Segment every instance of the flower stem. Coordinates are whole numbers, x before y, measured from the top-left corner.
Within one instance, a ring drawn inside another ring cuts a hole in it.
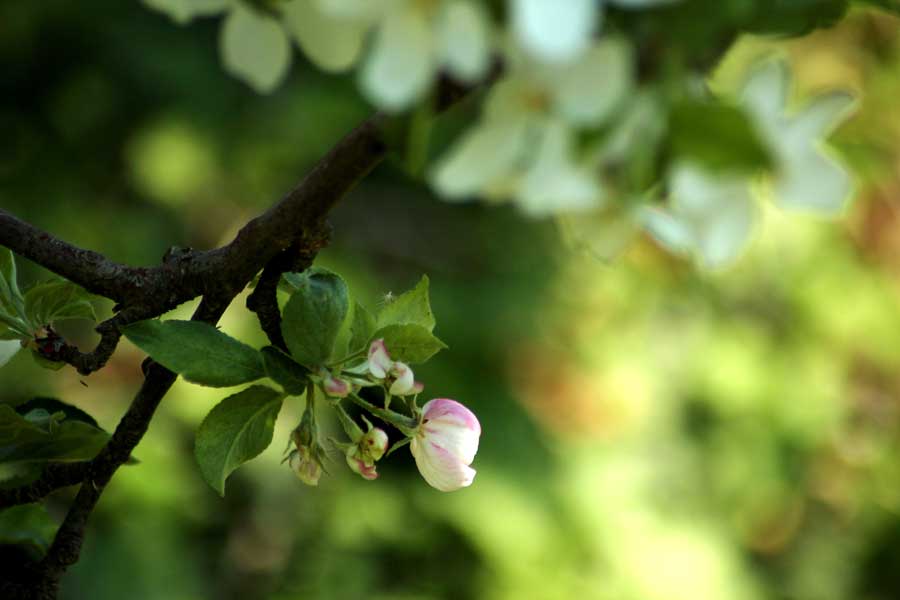
[[[388,409],[381,408],[368,402],[357,395],[357,394],[353,393],[347,397],[359,406],[373,415],[391,424],[407,436],[413,436],[418,425],[416,420],[412,418]]]

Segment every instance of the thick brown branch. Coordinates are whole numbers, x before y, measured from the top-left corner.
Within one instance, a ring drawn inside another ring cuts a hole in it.
[[[270,260],[263,270],[252,293],[248,296],[246,304],[248,310],[256,314],[261,327],[271,344],[286,352],[288,349],[281,333],[281,316],[277,301],[277,291],[283,272],[301,272],[310,267],[318,251],[328,243],[330,236],[330,227],[324,225],[303,238],[301,242],[296,242]]]
[[[137,284],[144,279],[146,270],[131,267],[111,261],[101,254],[74,246],[0,209],[0,244],[37,263],[51,271],[76,283],[93,293],[119,301],[124,299],[124,290]]]
[[[176,374],[151,361],[146,371],[143,385],[109,441],[95,458],[88,463],[82,475],[82,484],[44,559],[30,568],[22,582],[0,584],[0,591],[5,592],[4,598],[55,599],[60,578],[67,568],[78,560],[87,522],[104,489],[118,468],[130,459],[131,454],[146,432],[156,409],[176,378]],[[233,295],[205,297],[193,315],[193,319],[213,324],[217,322],[233,298]]]
[[[134,320],[156,316],[196,296],[204,297],[192,319],[215,324],[233,299],[262,267],[267,267],[249,303],[271,339],[282,346],[275,293],[282,272],[307,268],[327,238],[324,220],[330,209],[386,156],[387,148],[381,129],[382,117],[377,115],[364,122],[340,141],[289,194],[261,215],[247,223],[230,244],[211,251],[168,253],[160,267],[136,268],[114,263],[97,253],[72,246],[0,210],[0,244],[85,287],[89,291],[118,301],[122,312],[99,327],[101,342],[92,354],[83,354],[66,346],[59,358],[87,372],[103,365],[119,339],[119,326]],[[106,445],[94,459],[77,467],[50,466],[40,479],[27,487],[8,491],[1,497],[8,505],[37,499],[57,488],[72,484],[80,477],[82,485],[43,561],[22,568],[14,581],[0,581],[0,598],[55,598],[60,578],[68,566],[77,562],[88,518],[113,474],[126,461],[147,430],[156,408],[174,381],[175,374],[150,361],[142,387]],[[461,96],[453,91],[442,90],[437,103],[441,109]]]
[[[307,228],[316,228],[335,204],[383,159],[387,151],[381,129],[382,116],[377,115],[365,121],[336,144],[332,149],[295,188],[267,211],[246,224],[231,243],[214,250],[183,253],[156,267],[131,267],[110,261],[100,254],[68,244],[0,209],[0,244],[97,294],[110,298],[139,313],[151,316],[159,315],[190,299],[203,295],[218,295],[239,289],[275,256],[301,237]]]
[[[74,247],[0,209],[0,244],[97,294],[114,300],[147,317],[159,315],[196,296],[219,295],[233,291],[247,282],[265,265],[310,230],[317,229],[336,202],[345,195],[385,157],[388,149],[383,130],[386,118],[377,113],[363,122],[337,143],[293,189],[267,211],[247,223],[230,244],[208,251],[186,252],[171,256],[157,267],[132,267],[111,261],[99,253]],[[464,98],[471,89],[443,78],[437,90],[435,108],[439,113]],[[500,71],[496,67],[485,83],[490,84]]]

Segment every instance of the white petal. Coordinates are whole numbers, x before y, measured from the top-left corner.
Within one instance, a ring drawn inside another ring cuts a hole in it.
[[[714,218],[705,224],[699,236],[698,253],[702,267],[710,269],[718,269],[728,266],[736,260],[749,243],[756,219],[756,209],[748,193],[744,195],[735,197],[729,200],[723,199],[727,203]]]
[[[719,207],[724,194],[721,181],[704,170],[690,163],[681,163],[674,167],[669,177],[670,194],[674,211],[678,214],[693,219],[704,219]]]
[[[519,206],[527,213],[533,216],[545,216],[562,212],[587,210],[599,206],[601,199],[601,193],[597,179],[589,169],[574,162],[571,133],[563,123],[551,123],[546,127],[535,161],[522,181],[517,198]]]
[[[640,220],[647,231],[658,243],[670,251],[679,254],[683,254],[692,250],[696,244],[696,238],[689,224],[668,212],[658,208],[643,208],[639,214]]]
[[[807,210],[827,215],[835,215],[843,209],[851,195],[853,184],[850,175],[839,163],[815,151],[810,151],[805,154],[796,156],[784,163],[782,172],[776,180],[775,189],[775,201],[782,208]]]
[[[784,109],[787,99],[789,84],[789,75],[786,65],[780,61],[771,61],[756,70],[744,85],[741,95],[742,104],[749,109],[757,125],[765,136],[770,139],[777,136],[783,132]]]
[[[332,17],[317,7],[315,0],[293,0],[281,6],[284,25],[310,60],[323,70],[337,72],[345,70],[353,66],[360,54],[367,27],[363,22]]]
[[[489,120],[468,130],[436,164],[431,173],[430,178],[431,183],[442,196],[448,199],[463,199],[476,195],[493,182],[508,175],[525,149],[527,121],[514,119],[503,119],[492,122]]]
[[[443,448],[430,440],[413,437],[410,448],[420,472],[428,484],[441,491],[449,492],[471,485],[476,473],[473,469]]]
[[[393,362],[390,358],[383,339],[373,340],[370,346],[368,353],[368,358],[367,363],[369,372],[377,379],[382,379],[386,377],[388,372],[393,366]]]
[[[825,137],[850,116],[856,105],[856,98],[851,94],[839,91],[820,95],[814,99],[795,116],[791,124],[792,134],[810,140],[820,139]]]
[[[607,3],[628,9],[637,9],[651,7],[659,5],[671,4],[682,0],[605,0]]]
[[[386,14],[391,7],[392,3],[391,0],[315,0],[319,8],[326,14],[336,18],[353,19],[370,23]]]
[[[404,396],[413,393],[415,388],[415,383],[413,371],[409,366],[401,362],[395,362],[391,370],[391,374],[396,378],[393,384],[390,386],[389,393],[393,395]]]
[[[439,62],[448,70],[451,75],[464,82],[474,83],[486,73],[490,59],[490,39],[489,22],[482,8],[472,2],[464,0],[453,0],[444,4],[438,16],[436,25]]]
[[[570,123],[584,125],[597,125],[609,117],[615,108],[619,106],[633,88],[632,55],[630,46],[622,39],[607,37],[589,50],[577,61],[569,67],[556,72],[553,90],[556,111]]]
[[[16,339],[11,340],[0,340],[0,367],[4,366],[22,347],[20,340]]]
[[[225,10],[232,0],[143,0],[144,4],[151,8],[167,14],[176,22],[180,24],[188,23],[193,17],[215,15]]]
[[[738,257],[749,241],[756,219],[756,205],[750,193],[748,181],[744,178],[723,176],[708,172],[689,163],[683,163],[676,166],[670,176],[670,192],[672,212],[664,217],[650,217],[650,231],[664,245],[675,251],[691,250],[704,268],[718,269],[729,265]]]
[[[563,62],[571,60],[587,48],[599,22],[600,14],[598,0],[512,0],[512,13],[513,27],[521,44],[538,58],[551,62]]]
[[[274,90],[284,79],[291,61],[290,46],[284,31],[277,21],[267,16],[245,7],[242,3],[236,3],[223,24],[220,34],[220,50],[224,66],[231,73],[244,81],[260,93],[268,93]]]
[[[483,115],[485,119],[493,121],[508,119],[523,119],[533,117],[536,113],[534,100],[540,100],[540,96],[545,93],[535,82],[523,76],[514,74],[505,76],[493,85],[484,103],[483,110]]]
[[[427,89],[432,80],[434,72],[434,50],[430,27],[421,11],[407,10],[392,13],[383,21],[377,31],[373,47],[363,67],[361,82],[363,90],[378,107],[391,111],[400,111],[416,101]]]

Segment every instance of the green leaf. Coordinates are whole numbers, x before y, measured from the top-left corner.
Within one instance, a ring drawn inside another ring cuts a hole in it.
[[[70,282],[63,280],[56,280],[38,284],[27,291],[24,297],[26,318],[30,326],[35,330],[59,320],[81,318],[95,321],[96,317],[93,307],[89,299],[90,295],[82,288]]]
[[[691,159],[710,169],[748,171],[769,168],[773,165],[772,156],[746,114],[737,107],[717,102],[682,102],[673,107],[670,122],[670,147],[673,154],[678,157]]]
[[[284,307],[281,328],[284,339],[292,355],[297,362],[312,368],[326,364],[334,354],[337,337],[349,313],[349,294],[345,282],[337,274],[321,271],[311,271],[296,281],[297,289]]]
[[[376,324],[377,329],[396,324],[412,324],[419,325],[430,331],[434,329],[435,319],[430,306],[429,295],[429,279],[424,274],[418,284],[412,289],[397,297],[385,305],[378,314]]]
[[[266,375],[261,353],[253,348],[229,336],[212,326],[202,322],[174,320],[165,321],[145,320],[125,327],[122,332],[130,341],[150,355],[152,359],[190,381],[203,385],[215,387],[226,387],[254,381]]]
[[[15,506],[0,511],[0,545],[9,546],[21,546],[27,555],[33,560],[40,560],[46,553],[55,535],[58,526],[50,517],[43,505],[35,503]]]
[[[348,348],[348,353],[354,353],[365,348],[371,339],[376,329],[376,324],[375,319],[369,311],[364,308],[361,304],[356,303],[354,307],[353,315],[350,327],[350,338]]]
[[[849,0],[755,0],[752,4],[754,14],[750,22],[745,24],[745,29],[750,32],[764,34],[776,34],[794,36],[804,35],[816,29],[833,26],[844,16],[849,6]],[[888,4],[893,3],[888,0],[881,3]]]
[[[432,356],[442,349],[447,348],[445,344],[431,333],[428,329],[420,325],[410,324],[389,325],[376,331],[372,338],[383,338],[391,359],[411,364],[421,363],[426,361]]]
[[[17,280],[17,272],[14,255],[9,249],[0,247],[0,311],[9,319],[15,319],[21,322],[25,318],[24,307],[24,299],[18,287]]]
[[[36,463],[52,461],[75,461],[92,459],[109,439],[109,435],[104,431],[87,423],[76,420],[64,419],[54,427],[42,426],[30,421],[7,405],[0,405],[0,463]]]
[[[287,394],[298,396],[306,392],[309,371],[279,349],[273,346],[267,346],[261,350],[267,376],[281,386]]]
[[[197,432],[195,446],[195,455],[204,479],[223,497],[226,478],[243,463],[255,457],[268,447],[272,439],[275,422],[285,395],[265,386],[255,385],[222,400],[205,418]]]
[[[15,407],[16,412],[22,415],[25,415],[34,410],[41,409],[51,414],[61,412],[64,414],[66,419],[74,421],[80,421],[95,427],[99,428],[97,421],[89,414],[76,406],[66,403],[54,398],[44,397],[35,397]]]
[[[0,367],[4,366],[21,348],[21,343],[16,339],[4,340],[6,339],[0,339]]]
[[[30,354],[35,363],[42,368],[54,371],[58,371],[65,367],[66,363],[62,361],[54,361],[46,358],[35,350],[31,350]]]

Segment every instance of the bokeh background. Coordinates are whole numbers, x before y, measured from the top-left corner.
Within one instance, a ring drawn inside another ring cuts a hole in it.
[[[287,401],[270,450],[232,475],[222,500],[202,480],[192,458],[193,431],[224,393],[178,382],[136,452],[141,464],[119,470],[93,517],[81,560],[63,580],[63,599],[331,599],[888,600],[900,597],[900,115],[900,21],[858,10],[836,28],[793,41],[743,39],[713,78],[720,90],[732,90],[754,58],[776,52],[788,57],[798,78],[796,97],[839,86],[860,94],[860,110],[832,139],[859,177],[859,194],[838,223],[770,213],[743,261],[723,274],[702,273],[641,240],[615,263],[603,263],[568,248],[553,222],[533,222],[504,207],[444,205],[408,174],[402,161],[387,162],[347,198],[333,215],[334,237],[319,262],[346,275],[355,294],[374,309],[384,293],[402,291],[429,274],[439,335],[451,348],[417,370],[427,395],[458,398],[478,412],[484,430],[474,486],[449,495],[434,491],[421,480],[406,450],[382,462],[376,483],[353,476],[337,458],[317,489],[304,487],[280,461],[289,430],[300,420],[301,400]],[[72,242],[131,264],[155,264],[170,245],[206,248],[227,242],[239,226],[288,190],[326,149],[370,110],[357,95],[352,77],[325,77],[301,62],[279,92],[263,98],[224,74],[218,62],[215,19],[180,27],[135,2],[46,0],[0,4],[0,206]],[[0,401],[16,405],[34,396],[53,396],[80,406],[112,430],[139,384],[141,353],[124,341],[108,368],[87,378],[42,370],[23,352],[0,372]],[[225,331],[261,346],[265,340],[239,297],[221,322]],[[89,328],[72,322],[65,333],[89,347],[95,338]],[[60,519],[73,493],[71,489],[50,498],[51,514]],[[23,284],[50,276],[23,260]],[[461,106],[445,122],[470,120],[473,106]]]

